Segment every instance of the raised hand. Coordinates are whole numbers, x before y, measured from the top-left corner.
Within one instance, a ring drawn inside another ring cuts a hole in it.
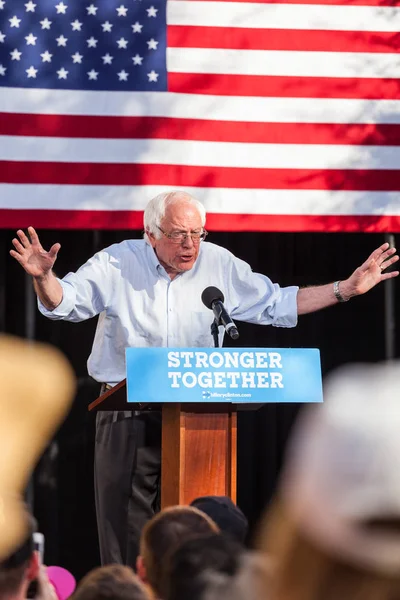
[[[22,230],[18,230],[17,233],[19,239],[15,238],[12,241],[15,250],[10,250],[10,255],[15,258],[28,274],[35,278],[41,278],[51,271],[56,260],[58,252],[61,246],[59,243],[54,244],[49,251],[44,250],[39,240],[37,233],[33,227],[28,227],[29,239]]]
[[[387,273],[383,273],[387,268],[399,260],[395,247],[390,249],[389,244],[385,243],[375,250],[362,265],[355,270],[349,278],[338,282],[340,286],[339,290],[341,295],[344,300],[348,300],[354,296],[358,296],[367,292],[376,285],[382,281],[395,277],[399,275],[399,271],[394,271]],[[338,301],[331,283],[323,286],[313,286],[300,289],[297,296],[297,307],[299,315],[313,312],[332,305]]]
[[[45,565],[40,565],[37,579],[38,585],[38,589],[34,600],[59,600],[57,593],[54,587],[48,577]]]
[[[387,268],[399,260],[398,256],[395,248],[390,248],[388,243],[384,243],[372,253],[364,263],[354,271],[352,275],[342,284],[346,284],[346,295],[352,296],[366,293],[376,285],[382,281],[395,277],[399,275],[399,271],[394,271],[387,273],[383,273]]]

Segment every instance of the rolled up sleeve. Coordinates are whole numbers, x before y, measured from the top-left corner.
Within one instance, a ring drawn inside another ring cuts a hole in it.
[[[38,300],[38,305],[39,311],[45,316],[54,320],[67,320],[73,322],[78,322],[86,320],[99,314],[106,309],[108,301],[113,285],[112,273],[110,271],[108,259],[109,255],[105,252],[99,252],[86,263],[75,273],[68,273],[62,280],[58,279],[63,291],[63,297],[61,302],[54,310],[50,311]]]
[[[271,325],[277,327],[296,327],[298,318],[297,307],[297,294],[299,289],[297,286],[281,287],[264,275],[253,272],[248,264],[232,255],[231,269],[229,274],[230,280],[226,288],[232,291],[229,299],[232,318],[243,321],[264,325]]]
[[[45,316],[50,319],[56,320],[60,320],[68,317],[74,309],[76,296],[76,292],[73,286],[66,279],[65,281],[58,278],[56,279],[60,284],[63,291],[63,295],[61,303],[53,310],[47,309],[41,302],[39,297],[37,301],[39,311]]]
[[[278,286],[279,291],[277,299],[272,306],[268,306],[267,309],[268,316],[272,319],[271,324],[277,327],[295,327],[298,321],[297,302],[297,295],[299,288],[295,286],[282,287]]]

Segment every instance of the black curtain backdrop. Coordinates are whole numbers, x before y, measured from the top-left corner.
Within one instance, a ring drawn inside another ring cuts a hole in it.
[[[34,323],[27,323],[26,315],[35,303],[31,290],[31,283],[17,263],[8,255],[14,231],[2,230],[0,234],[0,331],[25,337],[29,331],[36,339],[48,342],[62,349],[72,363],[78,379],[78,393],[70,414],[38,464],[34,477],[34,511],[46,539],[45,560],[47,564],[58,564],[70,569],[78,579],[99,563],[93,492],[94,415],[87,413],[87,406],[98,394],[98,386],[87,376],[86,362],[91,346],[96,323],[95,319],[79,324],[49,321],[34,310]],[[304,286],[326,283],[347,277],[385,239],[381,234],[230,233],[212,232],[209,237],[211,241],[227,248],[250,264],[254,270],[264,273],[279,284]],[[323,374],[344,363],[361,361],[374,362],[385,358],[385,320],[384,285],[380,285],[367,295],[317,313],[300,317],[298,326],[291,330],[238,323],[240,334],[240,347],[315,347],[320,348]],[[258,411],[240,414],[238,438],[238,503],[249,519],[253,532],[261,512],[268,504],[275,489],[284,454],[286,441],[300,406],[268,404]],[[46,230],[39,233],[45,249],[57,241],[62,244],[55,270],[59,276],[76,269],[97,250],[124,239],[141,237],[141,231],[62,231]],[[400,306],[396,303],[396,319],[400,319]],[[396,356],[399,356],[399,344],[396,338]]]

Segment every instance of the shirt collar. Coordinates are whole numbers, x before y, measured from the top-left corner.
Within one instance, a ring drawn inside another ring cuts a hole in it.
[[[148,259],[150,266],[155,273],[159,274],[160,270],[162,267],[154,250],[150,243],[146,240],[145,239],[146,245],[146,250]]]

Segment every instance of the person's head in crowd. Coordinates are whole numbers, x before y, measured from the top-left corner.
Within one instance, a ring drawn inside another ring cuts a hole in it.
[[[244,551],[242,545],[223,533],[215,534],[188,540],[180,545],[168,558],[163,581],[164,600],[201,600],[209,587],[216,585],[216,581],[222,581],[226,583],[239,571],[240,559]]]
[[[27,531],[26,538],[19,548],[2,561],[0,561],[0,600],[18,600],[27,598],[35,598],[39,600],[67,600],[75,589],[76,583],[75,579],[71,573],[65,569],[57,566],[46,567],[41,562],[40,554],[35,549],[34,537],[37,525],[36,521],[26,507],[27,523]]]
[[[227,496],[205,496],[199,497],[192,501],[191,505],[206,513],[218,526],[222,532],[231,537],[240,543],[244,544],[248,531],[248,522],[246,517],[237,505]]]
[[[71,600],[149,600],[150,596],[147,589],[130,567],[116,564],[113,564],[96,568],[89,572],[79,583],[74,593],[71,597]]]
[[[301,414],[292,434],[275,504],[264,522],[260,539],[260,548],[267,551],[274,564],[274,598],[289,600],[327,600],[339,598],[343,600],[393,600],[400,596],[400,364],[346,366],[330,377],[325,389],[325,400],[323,404],[307,409]]]
[[[34,550],[33,539],[32,535],[33,531],[33,520],[25,540],[19,548],[6,558],[0,562],[0,600],[24,600],[27,596],[28,589],[31,582],[37,579],[40,567],[38,554]]]
[[[140,546],[140,554],[137,560],[137,572],[142,581],[149,585],[156,596],[163,599],[163,590],[162,585],[164,568],[167,561],[167,556],[186,540],[219,532],[217,525],[204,513],[196,508],[187,506],[173,506],[163,510],[146,523],[141,535]]]

